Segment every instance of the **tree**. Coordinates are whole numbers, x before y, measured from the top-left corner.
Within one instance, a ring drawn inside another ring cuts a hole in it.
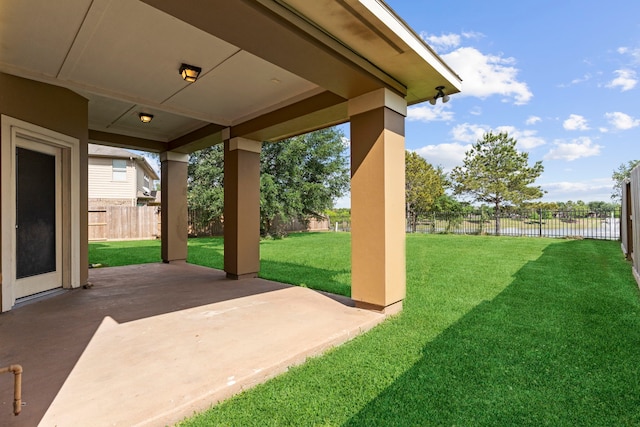
[[[406,215],[408,223],[411,227],[412,232],[416,232],[417,219],[419,215],[432,209],[434,203],[438,198],[444,194],[443,177],[442,169],[436,169],[423,158],[414,152],[405,151],[405,179]]]
[[[443,194],[436,199],[432,207],[432,212],[445,213],[470,213],[473,209],[468,202],[462,202],[457,200],[450,195],[446,194]]]
[[[544,191],[538,186],[531,186],[544,170],[541,160],[536,162],[531,168],[528,164],[528,152],[519,152],[516,148],[517,141],[505,132],[497,134],[489,132],[479,139],[465,155],[462,166],[455,167],[449,176],[452,183],[455,194],[466,194],[471,196],[475,201],[489,203],[494,207],[496,236],[500,234],[500,208],[506,203],[511,203],[519,205],[526,201],[541,198]]]
[[[223,172],[224,163],[223,146],[219,144],[193,153],[190,155],[188,167],[188,206],[192,209],[197,209],[200,213],[200,219],[205,222],[220,220],[222,218],[224,205]]]
[[[611,197],[611,199],[620,204],[622,200],[622,185],[626,179],[630,178],[631,170],[636,166],[640,165],[640,160],[632,160],[627,162],[627,164],[623,163],[617,168],[619,169],[613,171],[612,178],[614,182],[613,191]]]
[[[339,197],[348,189],[349,183],[348,159],[343,155],[345,148],[342,132],[336,128],[329,128],[274,143],[265,143],[262,150],[260,183],[261,191],[260,209],[261,221],[261,234],[274,234],[274,219],[279,217],[283,221],[295,218],[305,222],[311,217],[321,217],[323,211],[333,206],[333,200]],[[223,216],[224,200],[223,174],[224,160],[222,144],[192,153],[189,160],[188,187],[188,200],[190,208],[201,209],[205,215],[205,220],[218,220]]]
[[[274,229],[274,218],[279,217],[285,221],[294,218],[304,222],[310,217],[321,218],[323,211],[332,207],[334,200],[341,196],[349,187],[349,173],[348,158],[344,156],[345,147],[343,133],[337,128],[328,128],[273,143],[264,143],[261,157],[261,232],[266,235],[279,231]]]

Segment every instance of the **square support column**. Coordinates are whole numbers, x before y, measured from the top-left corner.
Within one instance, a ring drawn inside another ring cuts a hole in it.
[[[161,255],[163,262],[186,261],[187,255],[188,221],[187,204],[188,164],[188,154],[165,152],[161,154]]]
[[[228,278],[234,279],[251,278],[257,277],[260,265],[259,256],[260,232],[260,162],[261,142],[242,138],[232,138],[224,142],[224,268]]]
[[[352,271],[352,298],[358,307],[392,314],[401,310],[406,291],[405,244],[405,163],[404,120],[406,113],[406,100],[385,88],[348,101],[351,127],[351,169]]]

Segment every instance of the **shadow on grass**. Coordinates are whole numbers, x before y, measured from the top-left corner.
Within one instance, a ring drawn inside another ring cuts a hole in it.
[[[616,259],[615,245],[608,245],[606,251],[589,241],[573,241],[548,246],[540,258],[523,266],[514,277],[513,282],[492,300],[481,303],[425,346],[419,361],[348,421],[344,426],[509,425],[640,425],[640,298],[628,266]]]
[[[350,269],[335,269],[314,267],[304,259],[304,255],[298,254],[301,259],[292,261],[278,259],[278,254],[265,254],[261,260],[259,277],[337,294],[350,297]],[[100,264],[105,267],[121,266],[157,262],[161,262],[160,247],[160,241],[128,241],[103,243],[93,242],[89,245],[89,263],[94,264]],[[216,269],[224,269],[224,242],[222,237],[189,238],[187,262]],[[289,234],[286,244],[295,245],[297,239],[309,239],[310,233]],[[300,275],[300,268],[304,269],[304,276]],[[296,250],[306,249],[296,246]]]
[[[299,264],[267,260],[262,260],[261,265],[260,278],[306,287],[312,289],[350,297],[351,291],[350,285],[339,279],[343,276],[351,274],[350,270],[332,270],[313,267],[306,265],[301,267]],[[304,279],[299,278],[300,269],[304,269]]]
[[[264,240],[261,245],[261,256],[259,277],[264,279],[277,281],[350,297],[350,277],[351,273],[349,269],[339,269],[323,266],[317,267],[318,259],[310,259],[317,255],[318,246],[308,243],[314,235],[323,235],[323,233],[294,233],[281,240]],[[208,267],[220,269],[224,269],[224,245],[222,237],[213,237],[209,238],[189,239],[189,249],[188,262]],[[273,252],[275,247],[280,248],[288,248],[283,251]],[[330,261],[325,265],[333,265]],[[299,238],[303,242],[298,242]]]

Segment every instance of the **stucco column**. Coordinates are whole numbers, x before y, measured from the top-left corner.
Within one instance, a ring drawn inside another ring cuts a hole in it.
[[[187,188],[188,166],[188,155],[174,152],[163,152],[160,157],[161,161],[161,255],[163,262],[186,261],[187,255],[188,221],[187,208]]]
[[[359,307],[392,314],[401,310],[406,288],[405,247],[405,164],[404,119],[406,115],[406,101],[401,97],[385,89],[377,91],[349,100],[349,112],[351,128],[351,209],[352,231],[352,298]]]
[[[232,138],[224,141],[224,268],[228,278],[237,279],[257,277],[260,265],[259,256],[260,230],[260,162],[261,142],[242,138]]]

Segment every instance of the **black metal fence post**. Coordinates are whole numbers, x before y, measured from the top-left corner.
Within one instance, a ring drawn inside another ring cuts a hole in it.
[[[543,213],[542,209],[539,209],[539,237],[542,237],[542,223]]]

